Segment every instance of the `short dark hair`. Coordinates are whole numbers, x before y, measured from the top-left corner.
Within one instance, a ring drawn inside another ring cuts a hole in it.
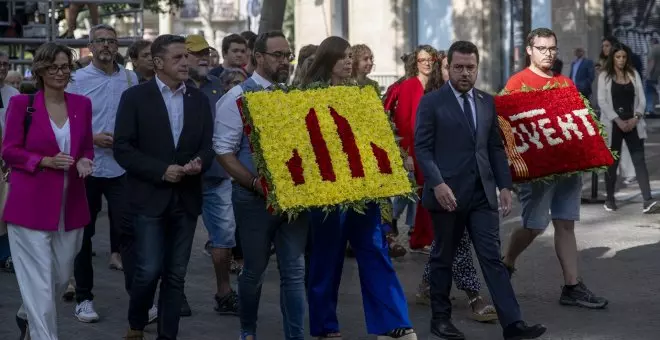
[[[130,45],[127,51],[127,54],[130,59],[134,61],[138,59],[140,51],[150,46],[152,43],[151,41],[142,39],[136,41]]]
[[[258,52],[263,53],[267,51],[267,41],[272,38],[280,37],[286,39],[286,38],[282,31],[276,30],[259,34],[255,40],[251,58],[253,66],[257,64],[256,62],[255,53]]]
[[[556,35],[551,29],[547,28],[537,28],[533,30],[527,35],[527,46],[533,47],[534,39],[537,37],[548,38],[553,37],[557,43],[557,39]]]
[[[240,35],[246,40],[248,47],[249,49],[250,47],[250,41],[254,42],[255,38],[256,40],[257,34],[251,31],[245,31],[240,33]]]
[[[475,54],[477,59],[477,63],[479,63],[479,52],[477,46],[473,43],[469,41],[457,41],[452,44],[447,52],[447,60],[448,64],[451,64],[453,57],[454,52],[458,52],[464,54]]]
[[[223,56],[227,54],[230,47],[232,43],[241,44],[246,45],[247,48],[247,43],[245,38],[238,34],[230,34],[223,38],[222,43],[221,49],[222,53]]]
[[[67,56],[70,67],[73,68],[73,53],[72,49],[65,45],[53,42],[49,42],[41,45],[37,50],[34,57],[32,65],[32,72],[33,76],[36,81],[37,88],[42,89],[44,88],[44,84],[43,77],[39,74],[52,65],[58,54],[63,53]]]
[[[151,45],[151,52],[153,57],[162,57],[166,52],[168,46],[178,43],[185,44],[185,39],[183,36],[167,34],[165,34],[157,37]]]

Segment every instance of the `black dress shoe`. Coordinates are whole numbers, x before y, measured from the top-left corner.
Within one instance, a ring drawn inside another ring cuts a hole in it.
[[[450,340],[464,340],[465,338],[464,334],[457,328],[453,324],[450,320],[443,320],[441,321],[432,321],[431,328],[431,332],[433,336],[437,339]]]
[[[540,324],[529,326],[523,321],[519,321],[509,325],[504,329],[503,334],[505,340],[513,340],[534,339],[538,338],[546,332],[546,327]]]

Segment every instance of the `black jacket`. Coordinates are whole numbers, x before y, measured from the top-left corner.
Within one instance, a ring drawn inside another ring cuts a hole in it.
[[[183,128],[176,149],[173,139],[167,109],[155,78],[147,82],[131,87],[122,94],[118,109],[114,134],[114,158],[126,170],[129,184],[131,209],[133,213],[154,217],[161,216],[165,211],[173,195],[178,194],[184,208],[190,213],[197,215],[201,214],[202,198],[202,173],[208,169],[214,160],[212,145],[213,123],[210,105],[205,95],[195,88],[187,87],[184,96],[184,109]],[[178,183],[164,182],[163,177],[169,165],[175,164],[182,165],[199,156],[203,164],[201,174],[193,176],[186,176]]]

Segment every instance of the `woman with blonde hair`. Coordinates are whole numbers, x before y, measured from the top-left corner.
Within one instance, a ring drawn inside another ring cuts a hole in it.
[[[7,223],[15,270],[23,302],[21,309],[26,311],[29,328],[29,334],[32,339],[47,340],[58,340],[57,327],[56,301],[65,288],[72,273],[74,259],[81,247],[84,227],[91,220],[87,202],[84,178],[91,174],[93,157],[92,110],[91,102],[87,97],[68,93],[64,91],[70,80],[73,64],[71,48],[55,43],[45,43],[37,50],[33,62],[32,71],[40,90],[34,95],[19,95],[12,97],[7,112],[5,135],[2,147],[2,156],[10,170],[10,190],[6,202],[3,218]]]
[[[374,87],[379,95],[380,97],[380,87],[377,81],[368,78],[368,76],[372,71],[374,64],[374,56],[370,48],[364,44],[358,44],[351,47],[351,49],[353,56],[352,77],[356,82],[357,84],[362,86],[369,85]]]
[[[375,204],[369,204],[364,215],[351,210],[343,213],[338,208],[327,214],[320,210],[311,212],[311,254],[308,283],[309,323],[312,336],[322,340],[342,338],[336,313],[339,285],[341,278],[346,246],[350,242],[357,259],[361,284],[363,301],[368,333],[376,335],[378,340],[416,340],[417,338],[409,319],[406,298],[391,261],[382,228],[380,208]],[[302,85],[309,86],[315,83],[324,83],[333,86],[342,85],[350,82],[353,60],[349,42],[340,37],[332,36],[323,41],[315,54],[315,58],[303,80]]]

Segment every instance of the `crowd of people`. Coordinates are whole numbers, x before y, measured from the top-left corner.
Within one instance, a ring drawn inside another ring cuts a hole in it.
[[[511,212],[513,185],[497,124],[492,95],[474,88],[478,73],[480,52],[472,42],[457,41],[445,52],[425,44],[402,56],[406,74],[384,92],[384,109],[391,114],[405,156],[404,165],[419,187],[419,201],[393,200],[393,223],[383,223],[377,204],[362,213],[310,211],[291,219],[269,213],[237,102],[244,92],[312,86],[316,84],[369,86],[381,93],[380,85],[368,77],[375,63],[371,48],[334,36],[301,48],[294,73],[291,64],[296,58],[283,32],[229,34],[218,51],[200,35],[161,35],[153,41],[138,40],[127,50],[132,70],[126,68],[118,51],[117,31],[102,23],[89,31],[91,58],[75,60],[71,48],[55,43],[43,44],[37,51],[31,68],[38,92],[21,94],[13,87],[22,81],[9,79],[7,55],[0,54],[0,109],[3,135],[2,156],[10,184],[3,215],[8,235],[0,237],[0,258],[7,270],[15,271],[23,303],[16,316],[22,339],[58,340],[56,302],[61,296],[76,300],[74,315],[80,322],[97,322],[100,318],[94,306],[93,239],[97,217],[106,199],[110,229],[110,268],[123,271],[128,298],[126,340],[143,340],[145,326],[157,321],[158,339],[177,339],[180,317],[192,315],[183,288],[197,222],[200,215],[209,237],[203,250],[211,257],[216,280],[213,308],[220,315],[239,316],[242,340],[257,340],[257,317],[264,274],[271,256],[276,256],[280,279],[280,300],[285,340],[305,339],[305,314],[309,315],[309,333],[316,339],[343,339],[336,312],[339,305],[339,287],[345,255],[357,258],[367,330],[381,340],[417,340],[409,315],[406,297],[390,259],[406,255],[407,249],[429,255],[415,300],[432,308],[431,333],[441,339],[465,339],[452,322],[449,293],[453,281],[467,296],[475,322],[500,321],[504,339],[534,339],[546,332],[545,326],[525,324],[510,281],[518,257],[552,222],[555,229],[555,246],[565,279],[558,301],[564,305],[598,309],[606,307],[609,301],[591,292],[578,276],[575,223],[580,217],[581,175],[561,176],[553,180],[520,185],[517,194],[522,204],[522,225],[513,232],[507,248],[500,251],[499,218]],[[644,111],[646,104],[640,75],[632,65],[630,49],[612,39],[599,64],[597,102],[614,151],[626,142],[644,200],[643,212],[654,212],[658,204],[651,196],[644,156]],[[526,43],[531,65],[511,78],[505,88],[512,93],[526,86],[540,89],[552,82],[569,83],[590,97],[590,88],[579,77],[594,78],[594,73],[580,67],[597,68],[578,53],[569,78],[553,71],[558,52],[556,34],[542,27],[529,33]],[[618,163],[608,170],[607,210],[615,210],[614,193]],[[399,220],[406,211],[405,224],[411,226],[410,245],[399,244]],[[471,251],[475,249],[493,304],[483,294]],[[231,274],[238,274],[238,290],[232,289]]]

